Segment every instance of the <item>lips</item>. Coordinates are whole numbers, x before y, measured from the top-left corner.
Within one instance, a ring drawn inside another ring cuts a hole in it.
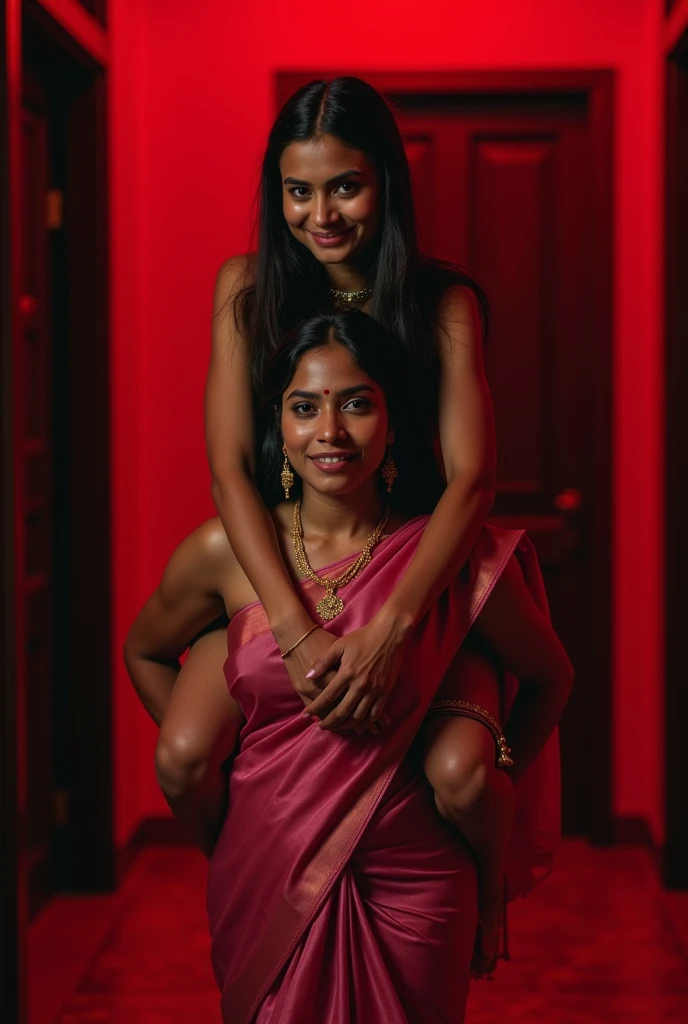
[[[342,470],[358,457],[357,453],[343,452],[334,452],[330,453],[323,453],[309,457],[315,466],[322,471],[331,473]]]
[[[317,245],[324,247],[335,247],[344,244],[350,235],[354,230],[353,226],[337,233],[327,233],[329,234],[311,232],[313,238]]]

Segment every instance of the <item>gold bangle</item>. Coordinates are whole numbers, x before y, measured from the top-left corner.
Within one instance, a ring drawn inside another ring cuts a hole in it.
[[[314,630],[318,628],[317,624],[313,624],[311,628],[290,647],[283,653],[281,653],[281,658],[284,659],[298,647]]]
[[[493,734],[497,747],[498,755],[497,764],[500,768],[513,766],[514,762],[510,755],[513,751],[508,747],[500,723],[482,707],[462,700],[435,700],[430,706],[428,714],[456,714],[471,718],[484,724]]]

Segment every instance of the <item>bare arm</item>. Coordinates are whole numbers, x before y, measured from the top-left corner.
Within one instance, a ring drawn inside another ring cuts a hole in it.
[[[379,614],[398,630],[406,632],[418,622],[447,587],[467,560],[493,503],[494,496],[495,444],[492,405],[483,365],[480,319],[475,295],[469,288],[462,286],[449,289],[440,308],[438,325],[440,362],[439,429],[447,486],[430,519],[407,571]]]
[[[348,686],[349,692],[324,723],[324,727],[345,723],[349,714],[358,719],[366,714],[376,717],[381,711],[389,689],[398,674],[405,641],[416,624],[453,579],[469,555],[493,502],[495,462],[494,426],[491,401],[483,367],[480,320],[475,296],[469,288],[456,286],[447,292],[440,308],[438,325],[441,372],[439,403],[439,425],[442,450],[448,484],[427,526],[407,571],[371,623],[336,643],[314,667],[317,675],[341,658],[342,664],[338,674],[309,708],[309,713],[319,713]]]
[[[494,588],[478,618],[474,628],[502,664],[519,679],[520,686],[505,731],[507,742],[512,750],[515,764],[508,773],[516,781],[522,777],[541,751],[556,725],[567,702],[573,682],[573,668],[553,628],[534,602],[517,561],[512,558]]]
[[[207,522],[182,542],[169,561],[160,584],[138,615],[125,641],[124,656],[128,672],[145,708],[157,724],[161,723],[180,669],[180,657],[197,634],[224,612],[224,604],[215,587],[221,555],[217,545],[228,544],[223,534]]]
[[[254,481],[255,457],[254,419],[249,359],[247,345],[235,322],[233,301],[246,279],[246,257],[237,257],[225,263],[218,274],[214,303],[213,338],[205,401],[206,439],[213,480],[213,497],[234,554],[265,609],[275,639],[280,649],[286,649],[314,625],[297,594],[281,555],[272,519],[260,496]],[[321,692],[322,686],[306,679],[306,671],[332,644],[332,636],[319,628],[285,661],[293,686],[306,704]]]
[[[229,260],[218,273],[214,303],[213,337],[205,400],[206,441],[213,480],[213,497],[233,552],[260,599],[278,643],[285,647],[312,626],[312,622],[298,598],[280,552],[272,519],[254,483],[255,456],[254,417],[251,398],[252,390],[247,345],[235,322],[233,300],[245,281],[246,257]]]

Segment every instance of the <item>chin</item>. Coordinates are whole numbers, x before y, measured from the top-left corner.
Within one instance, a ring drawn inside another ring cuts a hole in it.
[[[345,263],[350,262],[355,254],[351,252],[346,252],[340,253],[329,251],[324,251],[319,249],[315,250],[310,250],[316,259],[320,262],[327,264]]]
[[[306,246],[309,250],[319,262],[326,263],[331,263],[350,262],[357,254],[358,246],[353,247],[348,245],[335,249],[323,249],[314,244]]]
[[[349,479],[341,479],[327,481],[317,480],[317,486],[315,480],[311,485],[314,491],[318,492],[323,495],[337,497],[344,496],[354,490],[359,486],[359,481],[353,481]]]

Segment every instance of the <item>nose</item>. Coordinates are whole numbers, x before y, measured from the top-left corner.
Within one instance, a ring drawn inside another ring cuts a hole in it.
[[[317,194],[315,200],[312,210],[312,218],[315,225],[324,228],[338,219],[338,211],[331,205],[329,195],[325,194]]]
[[[340,415],[340,410],[337,408],[326,408],[323,413],[321,422],[320,439],[321,443],[327,443],[332,444],[335,440],[340,439],[346,436],[346,431]]]

